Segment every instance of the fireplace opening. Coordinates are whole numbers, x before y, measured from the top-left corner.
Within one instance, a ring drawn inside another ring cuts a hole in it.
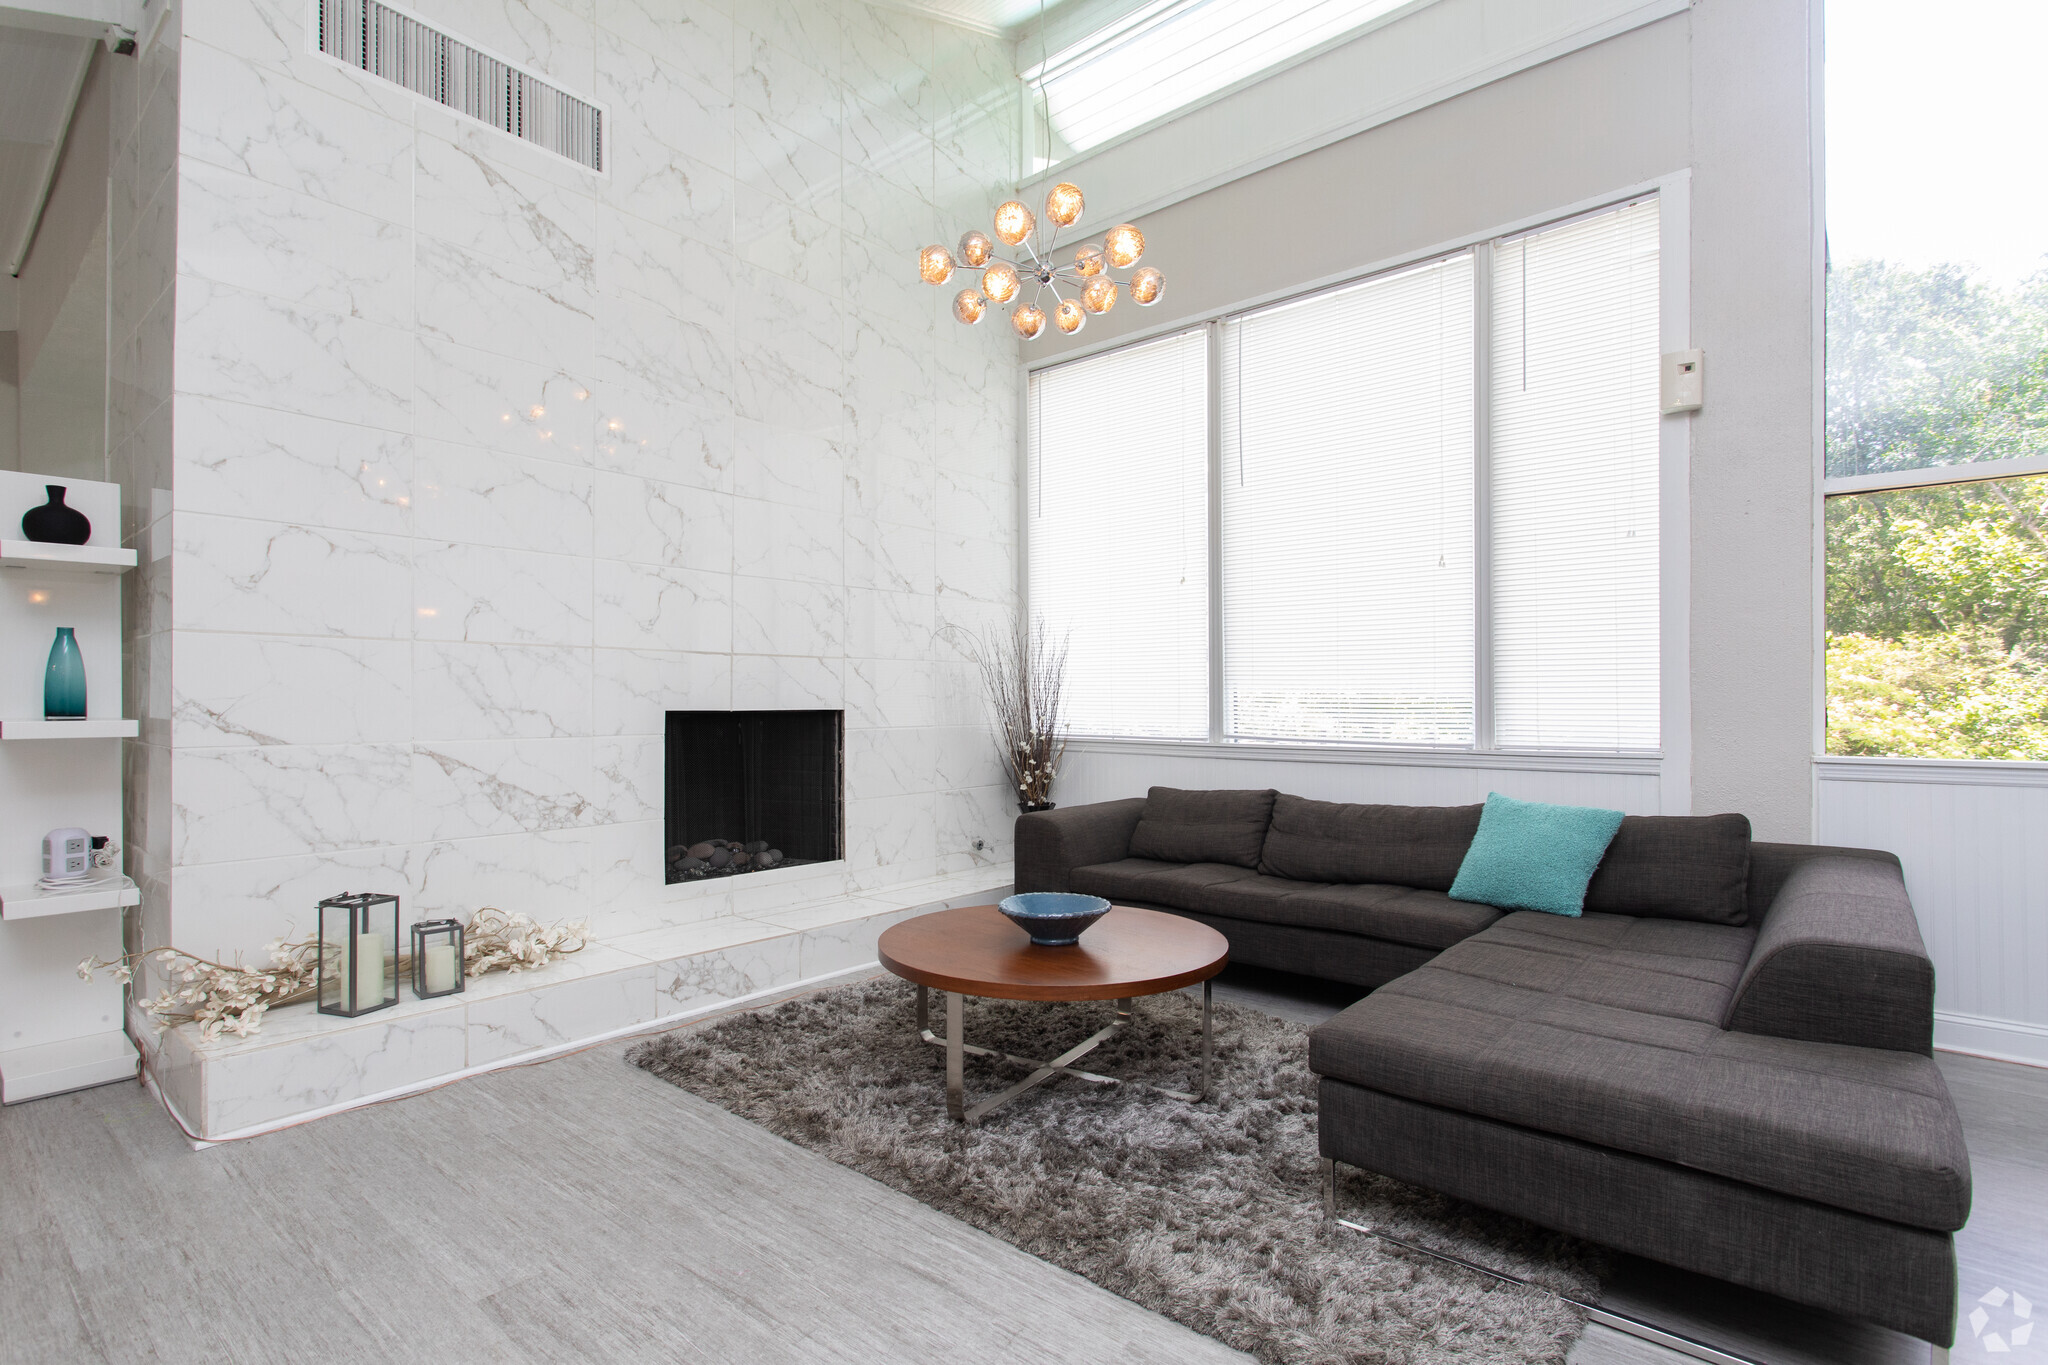
[[[670,711],[666,718],[666,882],[675,883],[843,858],[843,711]]]

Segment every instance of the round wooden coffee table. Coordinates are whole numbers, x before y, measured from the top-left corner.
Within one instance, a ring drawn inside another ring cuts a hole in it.
[[[1195,921],[1167,913],[1122,906],[1114,907],[1072,946],[1039,947],[992,904],[933,912],[895,925],[879,936],[879,960],[890,972],[918,985],[916,1024],[923,1041],[945,1048],[948,1116],[970,1123],[1056,1075],[1068,1075],[1099,1084],[1119,1084],[1119,1079],[1078,1069],[1071,1064],[1130,1025],[1133,998],[1204,984],[1202,1083],[1194,1093],[1149,1087],[1179,1099],[1197,1101],[1208,1091],[1211,1065],[1211,980],[1228,961],[1228,943],[1221,934]],[[962,1001],[965,996],[1030,1001],[1116,1001],[1116,1017],[1111,1023],[1049,1062],[1023,1058],[963,1042]],[[963,1056],[969,1052],[1034,1068],[1026,1079],[968,1109],[963,1099]],[[945,993],[946,1033],[942,1039],[930,1030],[929,990]]]

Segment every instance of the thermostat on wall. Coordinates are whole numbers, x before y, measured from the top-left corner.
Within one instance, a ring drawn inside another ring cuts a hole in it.
[[[1663,354],[1661,358],[1661,412],[1666,415],[1701,409],[1703,400],[1703,350],[1694,349]]]

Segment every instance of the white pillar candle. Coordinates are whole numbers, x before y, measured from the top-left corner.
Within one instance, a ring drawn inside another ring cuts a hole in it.
[[[356,995],[355,1006],[358,1010],[383,1001],[385,985],[383,945],[381,935],[375,932],[357,933],[355,940],[356,962]]]
[[[452,990],[456,980],[455,951],[453,943],[441,942],[428,945],[425,950],[424,967],[425,988],[428,994],[438,994]]]

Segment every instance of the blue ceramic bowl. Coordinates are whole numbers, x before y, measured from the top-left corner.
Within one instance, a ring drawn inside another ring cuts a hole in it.
[[[1041,946],[1066,946],[1075,944],[1080,936],[1110,910],[1112,903],[1100,897],[1073,893],[1024,893],[1004,898],[998,906],[1002,913],[1029,934],[1031,943]]]

